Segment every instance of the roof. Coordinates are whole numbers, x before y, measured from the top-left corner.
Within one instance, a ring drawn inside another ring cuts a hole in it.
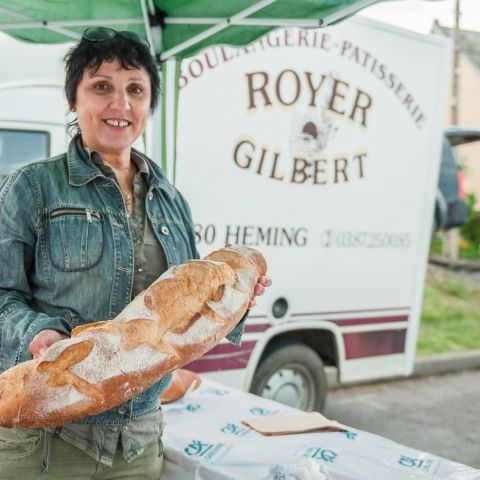
[[[459,34],[459,40],[460,50],[462,54],[466,55],[475,67],[476,69],[480,71],[480,31],[472,31],[460,29]],[[439,24],[438,20],[435,20],[432,28],[432,32],[445,36],[445,37],[453,39],[454,28],[450,28]]]

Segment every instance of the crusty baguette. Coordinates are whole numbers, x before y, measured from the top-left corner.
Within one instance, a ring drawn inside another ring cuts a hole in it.
[[[167,373],[201,356],[222,340],[237,324],[244,314],[258,278],[266,273],[266,262],[257,250],[236,246],[228,246],[210,254],[203,260],[194,260],[170,269],[136,298],[113,320],[94,323],[75,328],[70,339],[59,341],[47,349],[40,358],[19,364],[0,375],[0,426],[38,428],[62,425],[84,417],[97,414],[124,402],[148,387]]]

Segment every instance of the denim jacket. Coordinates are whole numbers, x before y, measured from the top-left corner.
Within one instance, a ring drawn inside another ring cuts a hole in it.
[[[78,137],[71,142],[67,153],[28,165],[11,174],[3,184],[0,193],[0,372],[32,358],[28,347],[36,333],[45,329],[53,329],[69,335],[74,326],[115,318],[131,300],[134,266],[134,249],[127,214],[121,190],[114,179],[106,177],[89,158]],[[156,163],[136,151],[147,162],[150,173],[146,201],[146,212],[157,238],[164,250],[169,267],[198,257],[190,209],[186,201],[165,177]],[[158,408],[158,395],[169,383],[168,375],[128,402],[94,417],[85,417],[79,423],[120,424]],[[235,343],[239,343],[243,328],[242,323],[227,337]]]

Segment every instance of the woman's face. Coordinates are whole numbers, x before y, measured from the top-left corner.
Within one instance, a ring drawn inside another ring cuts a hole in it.
[[[119,61],[115,60],[110,62],[104,61],[96,72],[86,68],[78,85],[75,106],[84,144],[91,149],[101,152],[119,153],[129,149],[133,143],[145,129],[149,113],[151,96],[150,79],[148,74],[144,68],[123,69]]]

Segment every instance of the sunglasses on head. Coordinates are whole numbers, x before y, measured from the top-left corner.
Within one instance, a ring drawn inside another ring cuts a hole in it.
[[[149,43],[134,32],[126,30],[122,31],[118,31],[108,27],[91,27],[83,31],[82,39],[93,42],[100,42],[113,39],[117,36],[120,36],[124,38],[141,44],[149,48]]]

